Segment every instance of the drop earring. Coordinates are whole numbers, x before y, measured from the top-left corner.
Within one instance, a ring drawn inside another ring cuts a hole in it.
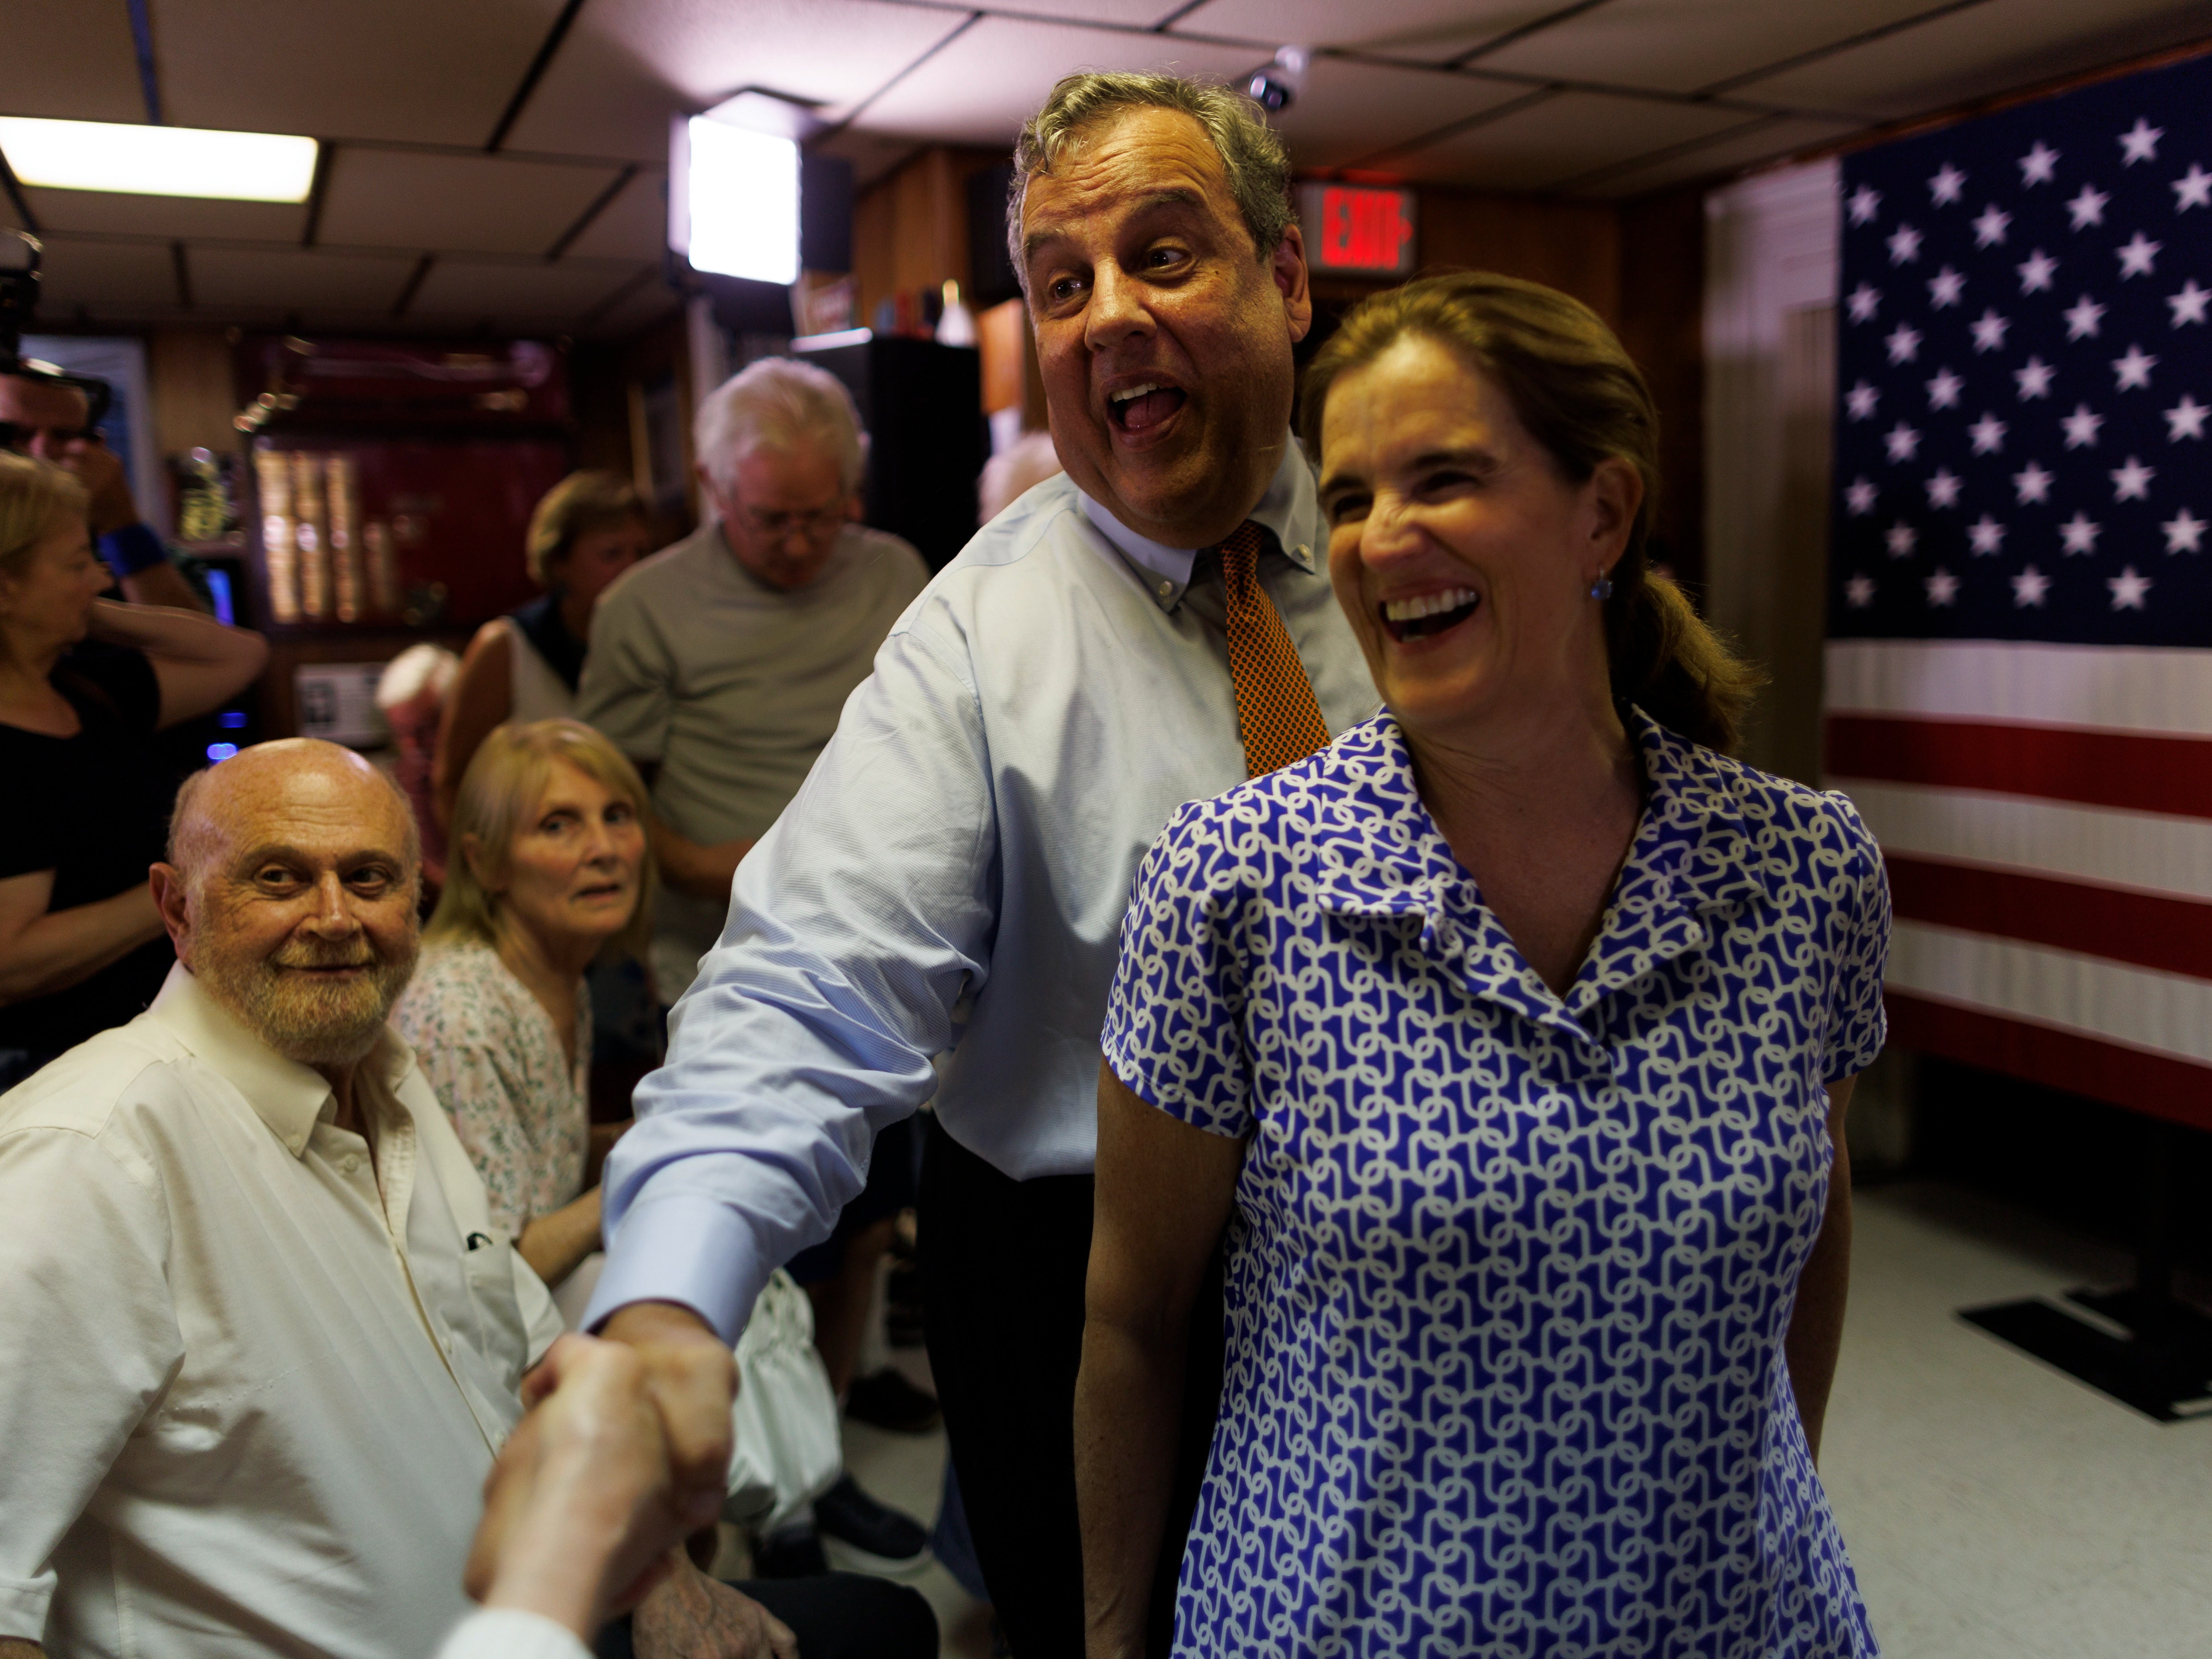
[[[1610,599],[1614,590],[1614,586],[1608,575],[1601,573],[1594,580],[1589,591],[1589,597],[1595,600],[1603,602]]]

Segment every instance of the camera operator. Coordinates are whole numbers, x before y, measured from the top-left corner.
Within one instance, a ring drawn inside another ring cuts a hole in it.
[[[206,606],[172,562],[159,536],[142,521],[121,461],[92,423],[88,392],[70,379],[24,373],[0,373],[0,447],[59,465],[77,478],[88,496],[88,521],[101,558],[118,580],[125,597],[135,604],[204,611]]]

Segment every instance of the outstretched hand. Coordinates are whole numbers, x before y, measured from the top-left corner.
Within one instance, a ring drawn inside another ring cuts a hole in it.
[[[623,1345],[568,1334],[557,1340],[533,1376],[538,1402],[507,1441],[486,1481],[484,1514],[473,1540],[465,1580],[469,1593],[489,1606],[521,1608],[558,1621],[588,1643],[608,1616],[635,1603],[669,1571],[671,1541],[681,1533],[664,1435],[640,1355]]]
[[[632,1347],[644,1369],[647,1389],[662,1422],[684,1532],[710,1525],[718,1519],[726,1498],[733,1437],[732,1407],[738,1383],[734,1352],[702,1318],[688,1308],[669,1303],[641,1302],[619,1309],[602,1328],[606,1340]],[[525,1403],[534,1404],[551,1384],[541,1382],[543,1367],[524,1380]]]

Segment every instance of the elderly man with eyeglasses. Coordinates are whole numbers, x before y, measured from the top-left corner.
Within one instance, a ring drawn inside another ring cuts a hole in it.
[[[892,625],[926,586],[929,572],[912,545],[855,523],[866,443],[849,392],[826,371],[789,359],[764,359],[732,378],[702,401],[694,426],[698,472],[715,520],[627,572],[604,592],[594,614],[576,711],[635,761],[652,787],[652,845],[663,877],[650,953],[657,994],[664,1006],[683,994],[725,927],[735,868],[796,793]],[[890,1244],[896,1213],[914,1201],[911,1146],[896,1136],[879,1152],[866,1190],[845,1207],[833,1237],[787,1263],[814,1302],[817,1345],[837,1392],[850,1390],[878,1265]],[[927,1546],[921,1525],[867,1498],[847,1476],[814,1506],[819,1528],[884,1565],[915,1560]],[[934,1424],[936,1402],[890,1372],[861,1379],[850,1408],[882,1426],[914,1429]],[[823,1567],[818,1542],[805,1533],[769,1541],[757,1564],[769,1574],[805,1574]]]

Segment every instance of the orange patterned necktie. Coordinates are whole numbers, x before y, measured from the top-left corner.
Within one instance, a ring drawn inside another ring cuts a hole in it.
[[[1304,665],[1277,610],[1257,578],[1257,566],[1264,536],[1260,525],[1247,520],[1219,548],[1226,598],[1226,641],[1249,776],[1256,777],[1302,759],[1328,744],[1330,738]]]

